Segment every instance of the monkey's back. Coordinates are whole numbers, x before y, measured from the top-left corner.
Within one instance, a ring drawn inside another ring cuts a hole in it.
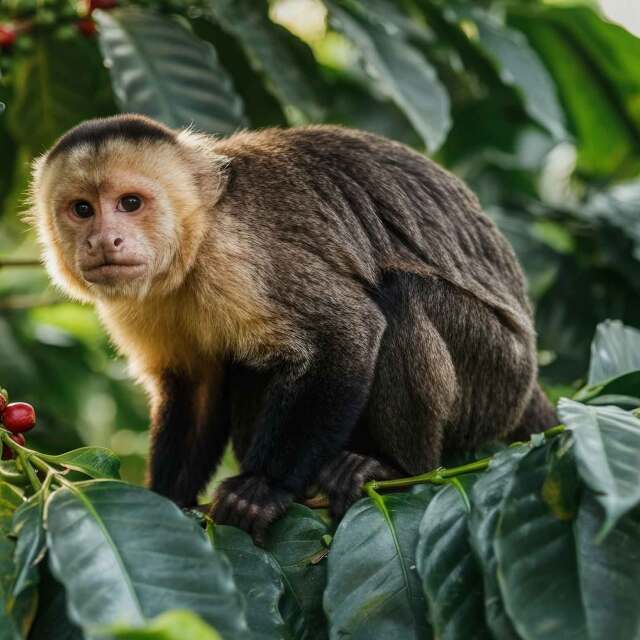
[[[270,244],[271,253],[277,246],[288,269],[314,269],[321,281],[325,265],[334,273],[374,287],[385,271],[395,270],[442,278],[494,308],[503,321],[521,333],[532,335],[532,322],[522,272],[507,241],[481,209],[477,199],[461,181],[435,163],[403,145],[372,134],[331,126],[241,132],[216,144],[216,151],[230,157],[229,180],[221,205],[240,218]]]

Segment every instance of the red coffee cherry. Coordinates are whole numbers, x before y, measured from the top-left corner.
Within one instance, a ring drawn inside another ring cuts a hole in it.
[[[109,10],[117,6],[118,3],[117,0],[87,0],[88,10],[90,13],[95,9]]]
[[[2,415],[2,422],[6,428],[13,433],[21,433],[29,430],[34,427],[36,420],[35,410],[30,404],[22,402],[15,402],[7,405]]]
[[[96,25],[94,21],[90,18],[84,18],[77,21],[76,26],[81,33],[87,37],[91,37],[95,35],[96,31]]]
[[[8,49],[15,43],[17,36],[15,29],[9,25],[5,24],[0,26],[0,49]]]

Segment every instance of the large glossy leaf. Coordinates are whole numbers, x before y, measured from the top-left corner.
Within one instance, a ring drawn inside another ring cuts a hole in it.
[[[41,458],[50,463],[60,465],[72,470],[78,471],[92,478],[96,478],[119,479],[120,461],[116,455],[110,450],[102,447],[83,447],[58,455],[53,455],[39,454]]]
[[[634,371],[616,377],[603,383],[587,386],[579,390],[573,397],[574,400],[585,403],[594,404],[607,404],[630,408],[635,408],[640,406],[640,371]]]
[[[473,639],[491,639],[485,620],[482,574],[478,563],[472,552],[467,529],[468,515],[465,503],[457,489],[451,485],[442,489],[430,502],[420,524],[418,545],[416,553],[417,567],[428,602],[435,637],[442,640],[456,640],[462,637]],[[474,477],[463,477],[459,481],[467,493],[472,488]]]
[[[637,550],[640,539],[640,509],[636,508],[621,518],[604,541],[597,543],[596,538],[602,523],[602,514],[600,506],[591,493],[587,492],[584,497],[574,526],[582,594],[591,639],[595,640],[602,638],[623,638],[636,639],[640,637],[640,608],[638,604],[638,585],[640,581],[640,555]]]
[[[322,606],[322,598],[326,583],[326,548],[322,539],[328,532],[328,527],[318,514],[303,505],[294,504],[283,518],[279,520],[270,527],[265,544],[265,548],[278,568],[284,583],[285,591],[280,603],[280,611],[286,625],[288,637],[304,640],[319,640],[327,637],[325,617]]]
[[[603,534],[625,513],[640,503],[640,420],[630,413],[616,407],[599,407],[589,406],[563,398],[559,404],[559,414],[561,419],[573,433],[578,469],[585,484],[594,491],[598,500],[606,511],[606,523]]]
[[[494,540],[498,524],[501,503],[511,486],[518,461],[528,452],[529,448],[524,446],[505,450],[495,455],[488,470],[482,474],[473,487],[471,500],[472,508],[469,518],[468,525],[470,536],[470,543],[482,569],[486,617],[486,621],[494,636],[502,640],[518,640],[519,636],[506,612],[500,591],[497,572],[497,562],[494,546]]]
[[[215,548],[224,553],[229,560],[232,567],[234,579],[238,588],[244,597],[247,607],[247,621],[254,640],[276,640],[283,637],[285,630],[284,620],[279,610],[279,603],[284,590],[283,580],[278,567],[268,552],[254,545],[250,536],[238,528],[227,526],[209,524],[208,533]]]
[[[99,640],[222,640],[220,635],[199,617],[189,611],[176,610],[164,613],[148,623],[142,628],[119,626],[98,634]]]
[[[242,99],[247,120],[251,127],[256,128],[271,126],[286,126],[288,122],[281,105],[267,88],[261,75],[255,70],[244,49],[234,35],[228,33],[209,17],[200,17],[189,21],[198,37],[213,44],[219,57],[220,63],[232,77],[234,88]]]
[[[234,89],[226,71],[220,66],[213,46],[200,40],[176,20],[133,8],[108,12],[96,12],[95,16],[100,28],[100,45],[109,66],[114,91],[124,111],[143,113],[175,128],[185,127],[193,123],[198,130],[221,134],[232,132],[245,124],[241,101]]]
[[[16,510],[13,519],[12,533],[17,539],[14,561],[16,568],[16,577],[13,589],[13,596],[17,597],[26,589],[37,584],[39,579],[37,565],[42,559],[46,550],[46,539],[43,521],[44,501],[42,490],[33,496]]]
[[[629,97],[620,88],[624,85],[631,89],[630,94],[637,90],[637,72],[631,63],[618,67],[618,79],[610,73],[610,69],[602,69],[603,60],[616,58],[613,38],[609,38],[611,29],[622,31],[594,15],[590,9],[547,7],[542,11],[524,9],[521,3],[511,5],[510,22],[525,34],[545,63],[556,83],[572,130],[576,137],[578,152],[578,170],[591,176],[620,177],[636,175],[640,164],[640,140],[638,132],[638,114],[629,109]],[[603,45],[600,36],[605,33],[608,43]],[[606,128],[600,125],[606,121]]]
[[[493,62],[502,82],[517,89],[522,98],[524,107],[530,117],[544,127],[556,138],[560,139],[565,137],[564,115],[558,101],[555,84],[536,53],[529,45],[523,34],[504,25],[491,14],[477,7],[470,9],[454,11],[460,19],[472,19],[477,29],[476,43]]]
[[[66,587],[69,613],[72,620],[86,629],[118,622],[137,626],[170,609],[179,608],[189,609],[214,626],[226,638],[243,638],[247,636],[247,628],[242,604],[226,558],[214,551],[198,525],[187,517],[170,501],[142,488],[114,481],[103,480],[77,483],[74,489],[61,488],[52,495],[47,506],[47,536],[52,572]]]
[[[331,24],[337,31],[341,32],[355,45],[365,70],[371,78],[376,88],[392,100],[405,114],[422,138],[430,151],[436,150],[443,142],[451,125],[448,96],[431,65],[403,36],[402,32],[385,28],[379,20],[373,21],[359,2],[343,2],[332,0],[327,3]]]
[[[254,69],[264,77],[267,87],[280,102],[291,124],[301,124],[307,122],[316,122],[324,118],[325,110],[321,93],[322,82],[318,72],[318,68],[310,48],[283,27],[272,22],[268,14],[268,3],[249,0],[211,0],[207,5],[213,19],[219,23],[225,31],[234,36],[241,45]]]
[[[588,380],[588,385],[600,384],[610,380],[615,377],[635,371],[640,371],[640,330],[625,326],[619,321],[606,320],[598,325],[591,347],[591,357]]]
[[[509,616],[520,636],[525,640],[584,640],[588,638],[587,625],[580,587],[571,516],[566,508],[559,509],[555,501],[557,492],[552,492],[551,500],[545,498],[545,483],[548,473],[548,447],[540,447],[529,452],[519,461],[511,486],[502,504],[500,520],[495,545],[501,594]]]
[[[330,637],[334,639],[346,637],[362,640],[384,640],[396,638],[420,640],[431,637],[426,605],[416,567],[415,552],[418,539],[418,528],[431,495],[430,491],[414,494],[380,496],[379,500],[363,499],[350,509],[336,531],[329,556],[328,571],[328,583],[324,598],[324,605],[329,621]]]
[[[8,116],[11,133],[17,142],[29,149],[31,156],[44,152],[63,132],[85,119],[113,113],[115,108],[107,76],[94,43],[82,38],[62,39],[39,32],[29,53],[16,58],[15,75],[13,84],[15,88],[12,98],[8,103]]]

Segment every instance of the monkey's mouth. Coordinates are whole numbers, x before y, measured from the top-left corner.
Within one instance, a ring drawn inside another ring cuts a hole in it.
[[[145,265],[141,263],[129,262],[116,263],[110,262],[106,262],[101,264],[82,269],[83,276],[86,281],[97,284],[107,284],[127,280],[131,280],[142,275],[145,269]]]

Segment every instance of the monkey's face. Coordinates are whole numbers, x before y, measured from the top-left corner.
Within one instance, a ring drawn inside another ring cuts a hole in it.
[[[152,293],[170,290],[179,285],[189,267],[191,245],[199,243],[198,232],[203,213],[191,173],[168,145],[158,144],[144,150],[131,143],[112,141],[97,152],[88,146],[80,147],[35,167],[33,216],[45,249],[47,266],[55,281],[76,296],[83,298],[141,298]]]

